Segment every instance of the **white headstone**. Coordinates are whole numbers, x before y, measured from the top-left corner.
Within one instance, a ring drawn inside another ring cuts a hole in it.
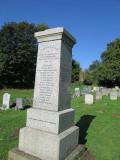
[[[118,91],[111,91],[110,95],[110,99],[113,100],[117,100],[118,93],[116,92]]]
[[[85,104],[93,104],[94,98],[93,100],[93,95],[89,94],[85,94]]]
[[[115,86],[115,88],[118,92],[119,89],[119,86]]]
[[[10,107],[10,94],[8,93],[4,93],[3,98],[3,103],[2,107],[5,109],[9,109]]]
[[[96,86],[94,86],[93,89],[93,91],[96,91]]]
[[[76,97],[80,97],[80,89],[79,88],[75,88],[75,95]]]

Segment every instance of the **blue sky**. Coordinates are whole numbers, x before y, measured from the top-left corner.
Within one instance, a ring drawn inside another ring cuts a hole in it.
[[[101,53],[105,50],[107,42],[108,43],[120,36],[120,0],[0,0],[0,26],[7,22],[15,21],[18,22],[26,20],[26,21],[31,22],[36,24],[43,23],[47,23],[51,29],[51,27],[59,27],[63,26],[77,39],[77,43],[73,49],[73,56],[76,60],[80,62],[81,67],[84,69],[88,68],[91,63],[95,60],[100,58]]]

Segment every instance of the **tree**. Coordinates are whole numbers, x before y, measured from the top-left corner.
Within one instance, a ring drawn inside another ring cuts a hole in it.
[[[84,83],[87,85],[91,85],[92,84],[96,85],[100,82],[97,80],[99,79],[99,75],[101,64],[97,59],[96,61],[95,61],[89,66],[88,70],[85,71],[85,78]]]
[[[86,73],[86,76],[85,83],[90,84],[96,84],[109,87],[116,86],[116,85],[120,86],[120,38],[119,38],[108,44],[107,45],[106,51],[104,51],[101,55],[101,62],[99,61],[94,61],[90,66]]]
[[[116,39],[116,40],[108,44],[107,47],[106,51],[102,53],[101,57],[102,61],[102,73],[103,71],[102,79],[100,81],[101,85],[103,83],[108,86],[112,86],[119,85],[120,87],[120,39]]]
[[[12,23],[5,24],[0,30],[0,77],[1,87],[5,86],[8,87],[32,87],[34,83],[35,71],[36,66],[37,48],[37,43],[35,38],[34,37],[34,32],[42,30],[42,31],[48,28],[48,26],[43,24],[42,25],[38,25],[30,24],[26,22],[22,22],[18,23],[14,22],[10,22]]]
[[[80,64],[76,61],[73,59],[72,62],[72,82],[79,81],[79,74],[81,69],[80,68]]]

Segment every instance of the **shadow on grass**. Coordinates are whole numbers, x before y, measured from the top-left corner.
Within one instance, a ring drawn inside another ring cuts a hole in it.
[[[32,107],[31,105],[25,105],[22,110],[24,110],[28,109]]]
[[[20,110],[24,110],[28,109],[32,107],[31,105],[24,105],[22,109],[18,109]],[[10,105],[10,108],[15,108],[16,107],[16,103],[14,103]]]
[[[13,102],[10,106],[10,108],[14,108],[16,105],[17,104]]]
[[[79,144],[84,144],[88,141],[86,140],[87,132],[87,131],[92,121],[96,116],[90,115],[86,115],[82,116],[78,122],[77,121],[76,126],[80,127],[79,128]]]

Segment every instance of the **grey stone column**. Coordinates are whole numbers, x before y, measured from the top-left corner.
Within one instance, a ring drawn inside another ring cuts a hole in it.
[[[70,92],[71,82],[72,48],[75,43],[75,40],[72,35],[67,32],[64,28],[56,28],[54,29],[50,29],[40,32],[35,33],[35,37],[37,38],[38,44],[38,50],[36,72],[33,107],[27,111],[27,116],[26,127],[20,130],[19,143],[18,150],[28,154],[39,158],[45,160],[64,160],[78,145],[78,140],[79,132],[78,127],[74,126],[74,110],[70,108]]]

